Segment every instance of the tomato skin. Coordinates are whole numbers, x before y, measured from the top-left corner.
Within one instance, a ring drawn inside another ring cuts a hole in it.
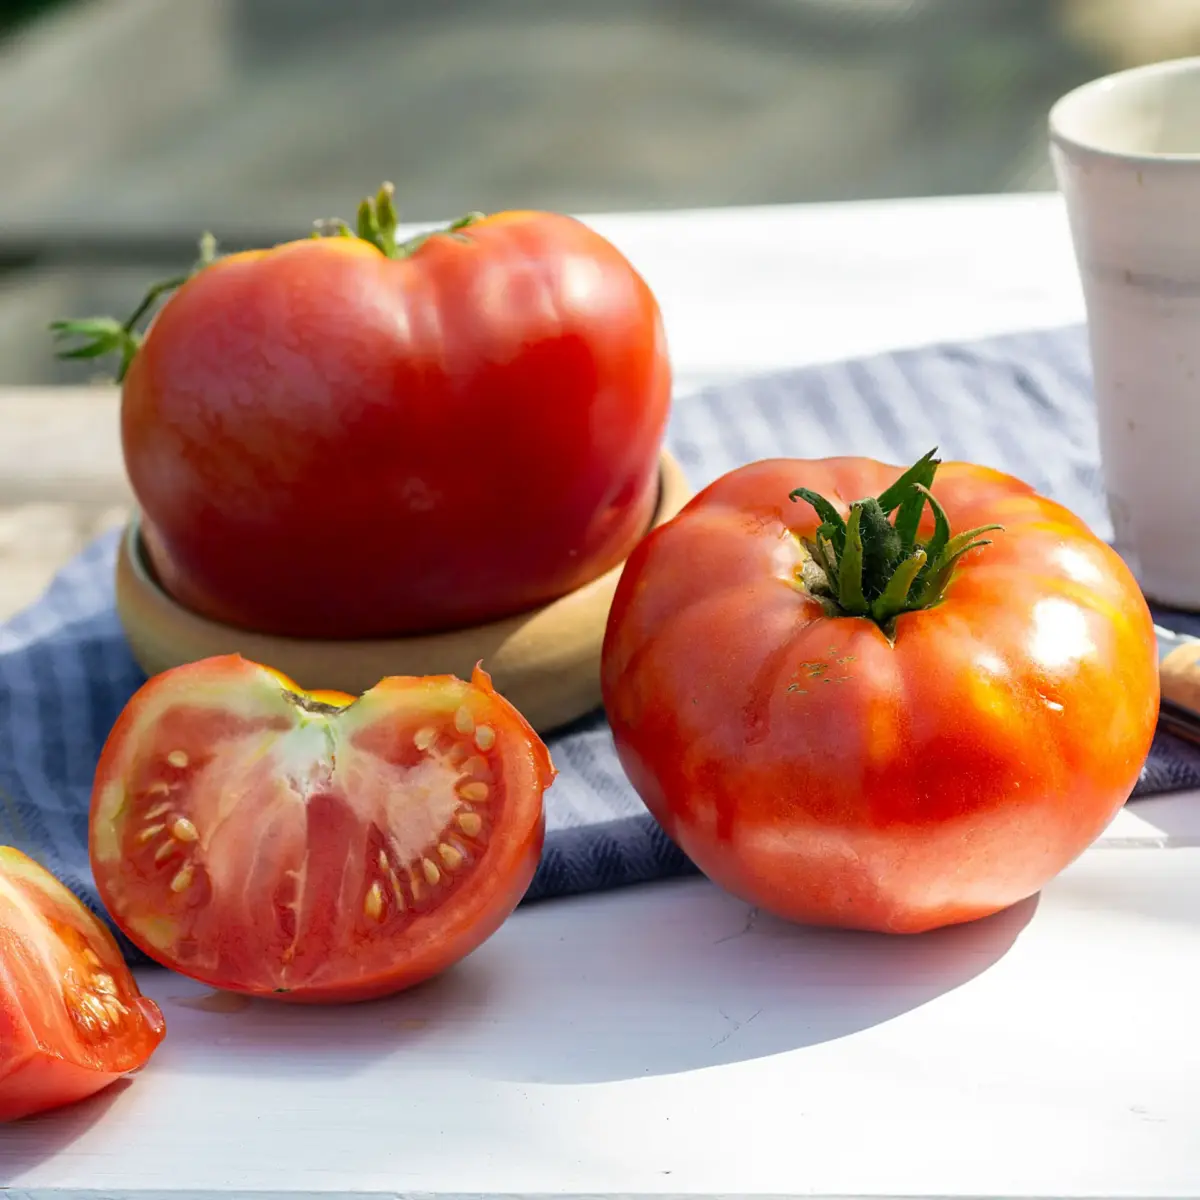
[[[1150,747],[1159,707],[1157,656],[1150,612],[1128,568],[1078,518],[1008,475],[966,463],[942,464],[932,489],[957,531],[999,521],[1005,528],[962,559],[941,603],[897,618],[894,645],[869,618],[830,616],[796,581],[799,536],[812,539],[819,521],[809,504],[788,501],[800,485],[824,494],[845,514],[849,502],[884,490],[901,469],[865,459],[763,460],[725,475],[639,545],[625,566],[610,615],[603,652],[603,694],[620,760],[647,807],[702,872],[731,892],[784,918],[801,922],[907,934],[982,917],[1035,893],[1092,842],[1128,798]],[[925,509],[920,537],[932,534],[932,517]]]
[[[90,857],[101,899],[121,930],[155,961],[217,988],[300,1003],[360,1001],[391,994],[439,974],[490,938],[521,900],[536,871],[544,839],[543,793],[556,776],[546,748],[519,712],[500,696],[480,667],[468,683],[451,676],[386,678],[358,699],[336,693],[305,693],[281,673],[229,654],[190,663],[152,678],[131,700],[110,733],[97,769],[90,816]]]
[[[142,515],[147,554],[164,587],[186,607],[221,622],[280,635],[345,638],[400,635],[467,626],[536,607],[587,583],[622,561],[652,520],[671,382],[662,317],[648,285],[614,247],[579,221],[549,212],[508,212],[486,218],[451,236],[433,236],[408,258],[390,260],[368,242],[349,238],[310,239],[220,259],[187,282],[159,312],[124,381],[121,419],[125,463]]]
[[[152,1000],[142,996],[109,931],[55,878],[15,848],[0,846],[0,1121],[10,1121],[85,1099],[146,1064],[166,1034],[162,1014]]]

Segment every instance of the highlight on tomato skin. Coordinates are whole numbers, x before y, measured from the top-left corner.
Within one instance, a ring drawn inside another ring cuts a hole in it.
[[[109,930],[53,875],[14,847],[0,846],[0,1121],[12,1121],[73,1103],[92,1095],[145,1066],[165,1036],[165,1020],[154,1001],[142,995]]]
[[[387,995],[434,976],[469,954],[496,931],[526,893],[540,859],[545,828],[543,798],[556,773],[545,745],[517,709],[499,694],[480,665],[468,682],[450,675],[385,678],[358,698],[303,690],[280,672],[232,654],[189,663],[151,678],[131,699],[108,737],[95,776],[89,826],[90,857],[100,896],[116,925],[152,959],[213,987],[296,1002],[349,1002]]]

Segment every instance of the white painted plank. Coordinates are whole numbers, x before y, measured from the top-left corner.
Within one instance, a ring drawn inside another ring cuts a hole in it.
[[[1148,848],[1178,849],[1200,847],[1200,791],[1185,791],[1135,800],[1123,808],[1096,843],[1096,848],[1121,848],[1136,845]]]
[[[774,206],[664,214],[603,215],[585,218],[619,247],[646,276],[663,308],[672,355],[682,370],[729,377],[923,344],[1082,321],[1084,312],[1063,205],[1057,193]]]
[[[1187,1196],[1200,1194],[1200,851],[1092,850],[1036,899],[988,921],[907,940],[801,929],[759,915],[700,880],[531,906],[453,973],[417,992],[368,1006],[315,1010],[259,1003],[206,1012],[194,1006],[206,990],[160,971],[142,974],[147,988],[164,1006],[171,1034],[151,1068],[121,1091],[62,1115],[0,1129],[0,1180],[23,1198],[278,1194],[564,1195]]]

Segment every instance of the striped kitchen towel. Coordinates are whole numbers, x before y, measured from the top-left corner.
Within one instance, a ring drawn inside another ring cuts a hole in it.
[[[936,444],[943,458],[962,458],[1009,471],[1078,513],[1103,537],[1112,536],[1102,494],[1086,339],[1082,329],[1074,328],[918,349],[759,377],[706,391],[675,404],[668,442],[697,489],[739,464],[780,454],[807,457],[852,453],[909,463]],[[64,569],[40,601],[0,628],[0,842],[25,849],[101,912],[87,864],[86,819],[93,769],[113,720],[144,678],[126,648],[113,606],[112,573],[116,534],[98,539]],[[598,712],[548,739],[560,774],[549,794],[547,847],[528,901],[692,873],[693,868],[647,814],[619,767],[604,717]],[[1200,752],[1160,732],[1134,796],[1200,786]],[[1165,623],[1200,634],[1200,617],[1163,613]],[[131,945],[121,942],[131,961],[142,961]]]

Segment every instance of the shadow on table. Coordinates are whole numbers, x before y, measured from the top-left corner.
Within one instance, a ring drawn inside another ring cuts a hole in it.
[[[0,1194],[19,1183],[20,1176],[68,1147],[104,1117],[123,1091],[136,1084],[133,1078],[119,1080],[103,1091],[67,1107],[29,1117],[7,1124],[0,1124]]]
[[[366,1002],[322,1005],[292,1004],[207,990],[176,976],[156,995],[168,1024],[168,1037],[154,1059],[156,1068],[180,1075],[209,1074],[251,1080],[285,1080],[298,1083],[354,1077],[394,1055],[408,1063],[426,1066],[433,1042],[451,1045],[484,1024],[501,988],[500,962],[482,953],[430,981],[397,996]]]
[[[628,922],[621,928],[610,913],[591,930],[586,910],[575,927],[559,919],[578,949],[557,954],[561,969],[556,977],[532,960],[515,968],[538,987],[522,1031],[504,1039],[492,1038],[477,1070],[490,1077],[525,1083],[598,1083],[686,1072],[786,1053],[849,1036],[899,1017],[969,982],[1003,957],[1037,910],[1037,896],[985,920],[909,938],[794,926],[762,914],[702,881],[659,891],[653,907],[631,893],[609,901],[628,904]]]
[[[1037,908],[1036,897],[983,921],[910,938],[796,927],[756,912],[702,880],[623,889],[605,895],[604,902],[563,900],[533,907],[468,959],[439,979],[390,999],[363,1005],[320,1009],[256,1002],[229,1016],[181,1012],[164,996],[164,1011],[181,1036],[163,1046],[164,1066],[186,1073],[211,1072],[233,1077],[337,1078],[377,1069],[391,1056],[405,1073],[428,1071],[527,1083],[589,1083],[671,1074],[774,1055],[848,1036],[898,1017],[970,981],[1005,955]]]

